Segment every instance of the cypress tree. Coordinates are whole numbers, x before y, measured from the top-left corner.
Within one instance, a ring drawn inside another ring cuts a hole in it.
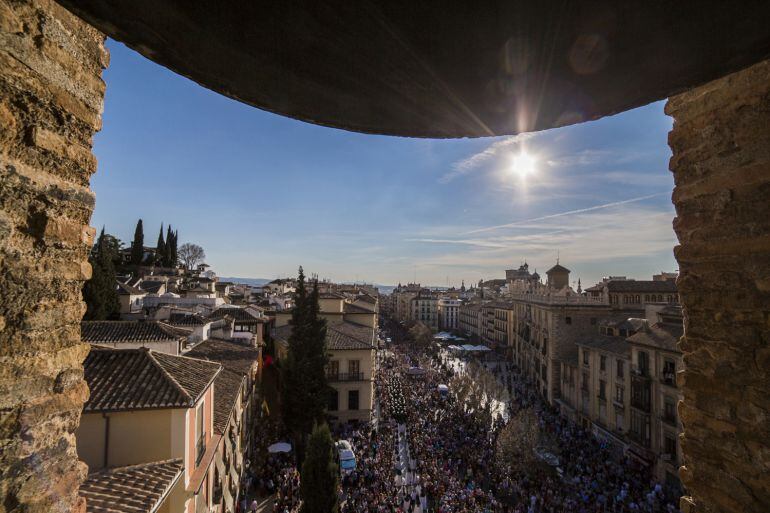
[[[338,496],[338,468],[334,458],[334,444],[327,424],[315,425],[309,440],[308,445],[307,456],[301,468],[300,481],[300,493],[302,500],[301,513],[338,513],[339,509]]]
[[[136,266],[143,264],[144,254],[144,240],[142,219],[139,219],[136,226],[134,237],[132,244],[131,257],[131,263]]]
[[[172,263],[172,267],[176,267],[179,263],[178,254],[178,230],[173,231],[173,240],[171,256]]]
[[[113,262],[114,250],[108,242],[108,237],[103,228],[97,241],[89,256],[89,262],[92,267],[92,277],[84,284],[83,295],[87,308],[84,319],[92,320],[118,319],[120,314],[120,303],[116,288],[116,276]]]
[[[303,269],[300,267],[291,322],[292,332],[288,341],[288,354],[282,365],[281,411],[285,425],[292,434],[295,444],[295,455],[299,466],[303,462],[305,443],[315,424],[324,421],[325,408],[328,400],[329,389],[326,378],[326,366],[328,359],[326,348],[326,321],[320,315],[317,280],[314,284],[312,291],[308,294]]]
[[[164,267],[172,267],[171,256],[173,237],[172,231],[171,229],[171,225],[167,225],[166,242],[165,251],[163,257],[163,262]]]
[[[163,231],[163,223],[160,228],[158,239],[156,246],[155,260],[155,264],[161,266],[163,265],[163,256],[166,250],[165,251],[166,244],[164,240]]]

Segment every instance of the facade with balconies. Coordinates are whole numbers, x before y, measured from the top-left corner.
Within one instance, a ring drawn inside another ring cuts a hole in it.
[[[578,294],[568,287],[557,289],[546,286],[540,286],[527,292],[515,293],[510,296],[511,312],[508,325],[510,356],[525,377],[535,384],[543,397],[553,406],[561,393],[560,375],[561,371],[561,362],[574,348],[578,337],[596,334],[601,319],[616,319],[607,302]]]
[[[683,333],[681,307],[674,305],[647,305],[646,316],[651,323],[627,339],[631,347],[633,366],[631,379],[632,395],[631,427],[630,436],[641,459],[650,465],[659,480],[673,486],[679,486],[678,469],[682,462],[679,436],[682,431],[682,424],[677,412],[677,403],[684,399],[676,377],[683,367],[682,355],[676,344]]]

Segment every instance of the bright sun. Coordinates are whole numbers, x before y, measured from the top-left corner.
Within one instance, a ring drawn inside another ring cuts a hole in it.
[[[536,160],[533,156],[523,152],[521,152],[513,157],[512,161],[511,172],[522,178],[524,178],[536,172]]]

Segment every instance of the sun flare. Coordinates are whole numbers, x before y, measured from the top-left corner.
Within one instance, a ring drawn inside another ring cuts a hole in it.
[[[530,175],[534,174],[536,171],[536,159],[531,155],[523,151],[513,157],[511,165],[511,172],[521,178],[525,178]]]

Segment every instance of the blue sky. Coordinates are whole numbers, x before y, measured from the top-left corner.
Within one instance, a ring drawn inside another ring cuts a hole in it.
[[[427,140],[365,135],[311,125],[264,112],[218,95],[151,62],[116,42],[108,41],[112,62],[103,75],[107,84],[103,130],[94,138],[99,167],[91,182],[98,199],[92,223],[129,243],[138,217],[144,220],[146,243],[154,244],[161,221],[178,228],[181,242],[196,242],[205,248],[208,263],[222,276],[270,278],[295,274],[298,266],[336,281],[360,280],[388,284],[416,279],[424,284],[443,285],[504,276],[502,271],[524,260],[542,272],[555,263],[556,255],[585,286],[608,274],[647,278],[654,272],[677,269],[672,250],[676,242],[671,224],[675,213],[670,201],[673,179],[667,168],[670,151],[666,143],[672,120],[663,114],[662,102],[582,125],[517,136],[476,139]],[[524,178],[512,168],[512,158],[523,152],[533,157],[536,170]]]

